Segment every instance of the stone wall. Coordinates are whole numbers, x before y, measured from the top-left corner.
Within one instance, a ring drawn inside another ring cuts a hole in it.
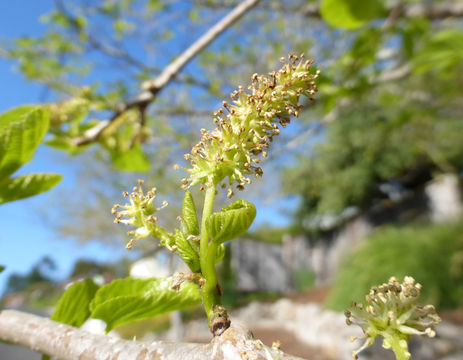
[[[231,242],[232,260],[232,265],[236,278],[236,286],[240,291],[249,292],[259,291],[282,292],[288,292],[291,288],[291,282],[290,273],[285,265],[284,254],[281,245],[264,243],[246,239],[237,239]]]

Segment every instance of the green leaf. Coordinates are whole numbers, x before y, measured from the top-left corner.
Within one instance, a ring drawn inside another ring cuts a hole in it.
[[[65,138],[55,137],[51,139],[44,142],[44,144],[53,148],[60,150],[67,151],[71,152],[76,146],[72,144],[72,140]]]
[[[120,170],[126,171],[139,172],[148,172],[150,169],[150,163],[148,158],[144,152],[140,144],[136,144],[130,149],[122,153],[118,152],[113,153],[112,159],[114,167]]]
[[[320,12],[323,19],[329,24],[334,27],[349,30],[357,29],[366,23],[379,17],[382,13],[383,8],[381,0],[322,0],[320,8]]]
[[[52,188],[60,182],[62,178],[61,174],[47,173],[36,173],[17,177],[11,179],[7,179],[0,184],[0,204],[25,198],[44,192]]]
[[[213,242],[221,243],[236,238],[247,230],[251,225],[256,215],[256,209],[253,203],[240,199],[235,202],[221,211],[210,215],[206,220],[206,224],[207,230]]]
[[[198,250],[198,247],[193,244],[193,245],[188,241],[183,233],[177,229],[175,231],[175,244],[178,248],[178,252],[184,261],[189,267],[193,273],[200,272],[200,262]]]
[[[124,33],[132,31],[135,27],[135,24],[124,20],[122,19],[118,19],[113,23],[113,27],[117,38],[121,38],[124,34]]]
[[[49,127],[49,119],[48,112],[37,106],[23,106],[11,110],[5,113],[0,114],[0,178],[10,177],[19,167],[30,160],[35,150],[42,140]]]
[[[191,235],[195,235],[195,236],[199,235],[199,225],[197,217],[196,209],[193,197],[191,193],[187,190],[184,196],[182,210],[182,219],[184,220],[186,227],[186,236]]]
[[[86,150],[90,145],[81,146],[77,146],[73,144],[71,140],[69,138],[59,137],[54,137],[44,142],[44,144],[53,148],[64,151],[68,152],[71,155],[76,155]]]
[[[60,299],[54,312],[50,319],[56,321],[72,326],[79,327],[90,317],[90,310],[89,306],[99,287],[92,279],[87,279],[75,283],[67,289]]]
[[[424,72],[432,69],[448,71],[448,70],[457,69],[457,66],[463,62],[463,31],[455,29],[451,29],[440,32],[431,37],[422,50],[417,53],[412,62],[415,70],[418,72]]]
[[[153,317],[165,313],[185,308],[200,303],[201,299],[198,286],[191,282],[184,282],[180,287],[179,291],[171,290],[172,278],[166,278],[138,279],[130,278],[126,278],[113,281],[113,282],[100,288],[97,293],[90,306],[92,312],[91,317],[100,319],[106,322],[107,326],[106,331],[108,332],[114,328],[123,324]]]
[[[5,266],[0,265],[0,273],[4,271],[5,270]]]

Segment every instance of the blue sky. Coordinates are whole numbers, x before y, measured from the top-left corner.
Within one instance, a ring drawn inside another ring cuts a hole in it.
[[[80,258],[89,258],[101,261],[110,261],[127,254],[123,248],[117,249],[96,243],[91,243],[86,245],[78,244],[68,239],[58,239],[56,234],[48,229],[47,225],[38,209],[51,200],[49,193],[45,193],[38,196],[0,206],[0,264],[6,266],[6,270],[0,275],[0,293],[3,292],[6,280],[11,273],[25,273],[45,255],[49,255],[56,261],[58,268],[55,275],[61,279],[67,276],[75,261]],[[0,36],[1,40],[26,35],[34,35],[44,30],[44,26],[38,20],[39,16],[52,8],[53,4],[51,0],[23,0],[14,2],[0,1]],[[38,102],[44,90],[42,86],[26,81],[19,72],[14,70],[14,63],[0,60],[0,113],[18,105]],[[63,174],[64,180],[59,186],[63,187],[72,184],[74,175],[72,163],[67,164],[65,155],[43,146],[38,149],[32,162],[21,168],[18,174],[24,174],[34,172],[55,172]]]
[[[7,278],[12,272],[26,274],[33,265],[46,255],[50,256],[56,261],[58,268],[55,276],[59,279],[64,279],[69,273],[75,261],[80,258],[88,258],[103,262],[115,260],[127,254],[122,245],[117,248],[98,243],[78,244],[70,239],[59,239],[56,234],[48,228],[47,223],[39,209],[43,209],[45,203],[54,206],[50,192],[34,197],[0,206],[0,242],[2,249],[0,256],[0,265],[6,266],[6,270],[0,276],[0,294],[3,292]],[[39,17],[53,8],[53,0],[21,0],[14,2],[0,1],[0,41],[26,35],[34,36],[44,31],[45,26],[39,22]],[[43,86],[26,81],[19,72],[15,70],[14,63],[0,59],[0,113],[18,105],[40,102],[44,91]],[[20,169],[19,174],[35,172],[56,172],[63,175],[63,181],[58,187],[72,189],[76,174],[72,159],[67,159],[66,155],[41,145],[35,155],[33,161]],[[258,213],[256,224],[267,222],[273,225],[281,225],[287,223],[287,218],[281,217],[275,206],[291,208],[296,202],[279,201],[268,204],[265,199],[257,200]]]

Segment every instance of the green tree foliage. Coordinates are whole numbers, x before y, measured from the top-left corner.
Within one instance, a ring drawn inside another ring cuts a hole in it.
[[[44,283],[51,284],[54,282],[49,272],[55,270],[56,265],[52,259],[48,257],[45,257],[32,267],[32,268],[27,274],[23,275],[14,273],[10,275],[8,279],[5,294],[9,294],[24,291],[36,284]]]
[[[379,230],[369,237],[367,241],[352,253],[345,261],[335,280],[333,290],[327,302],[328,307],[338,310],[346,309],[352,299],[361,300],[372,286],[383,282],[391,276],[402,278],[408,275],[414,278],[423,285],[422,296],[422,302],[431,303],[440,308],[454,308],[462,305],[463,285],[463,241],[462,232],[463,222],[438,225],[398,227],[390,227]]]
[[[299,168],[292,170],[291,187],[305,196],[302,211],[307,214],[340,213],[348,206],[368,207],[375,203],[387,198],[387,193],[382,192],[379,185],[389,183],[400,191],[412,190],[430,179],[435,172],[460,172],[463,168],[463,145],[459,136],[463,131],[463,122],[457,117],[442,114],[438,119],[434,109],[423,108],[423,103],[412,104],[408,101],[388,97],[390,101],[394,101],[396,106],[390,106],[385,114],[384,107],[366,106],[359,109],[344,111],[342,120],[334,122],[328,129],[324,142],[315,147],[313,156],[309,158],[301,158]],[[301,176],[306,181],[300,182]]]
[[[401,6],[386,12],[374,22],[349,32],[350,38],[347,50],[325,73],[326,86],[320,86],[323,93],[322,135],[310,155],[300,153],[296,165],[288,168],[286,186],[289,192],[302,195],[301,205],[298,211],[299,224],[306,229],[319,226],[317,220],[324,214],[337,215],[350,206],[367,208],[391,197],[391,193],[383,189],[392,188],[399,192],[414,190],[439,173],[446,172],[460,173],[463,169],[463,149],[460,136],[463,126],[461,121],[462,105],[455,99],[461,98],[463,59],[460,45],[463,33],[458,27],[461,22],[459,17],[448,17],[442,12],[415,12],[413,16],[411,10],[427,6],[422,2],[403,2]],[[447,5],[450,9],[455,2],[437,3],[436,7]],[[332,24],[341,28],[348,26]]]
[[[212,107],[218,95],[254,72],[267,72],[281,55],[288,51],[315,54],[324,73],[319,85],[323,96],[314,114],[305,112],[306,123],[295,127],[288,135],[301,134],[282,153],[292,148],[302,149],[288,177],[291,191],[304,199],[299,212],[301,220],[319,213],[338,213],[350,205],[366,207],[385,196],[379,186],[385,182],[403,188],[428,180],[437,172],[462,172],[461,120],[462,56],[461,14],[455,11],[454,2],[434,2],[445,10],[436,12],[426,1],[406,0],[390,5],[379,1],[325,0],[262,1],[260,6],[176,78],[187,91],[172,86],[161,98],[153,80],[181,52],[179,44],[203,32],[216,21],[217,17],[239,2],[102,0],[94,2],[57,0],[56,9],[42,18],[49,28],[42,36],[17,39],[2,52],[19,63],[19,68],[28,79],[46,84],[53,92],[53,99],[41,116],[47,123],[25,139],[16,140],[27,147],[8,148],[0,166],[19,194],[26,181],[16,183],[8,177],[26,160],[48,131],[47,145],[76,156],[97,142],[96,157],[110,161],[115,169],[134,172],[162,171],[171,158],[190,143],[191,124],[184,117]],[[145,195],[137,187],[115,221],[135,226],[129,246],[139,239],[151,236],[159,238],[162,244],[182,257],[193,272],[177,283],[172,279],[121,279],[99,288],[89,280],[74,284],[65,294],[56,312],[56,319],[79,326],[89,317],[101,318],[108,324],[107,329],[195,304],[200,301],[198,287],[185,279],[198,282],[213,333],[218,319],[229,319],[220,304],[221,292],[214,265],[224,257],[223,243],[247,230],[257,213],[252,203],[240,200],[214,214],[213,207],[217,185],[229,186],[228,197],[251,182],[247,175],[262,175],[257,155],[267,156],[266,147],[279,130],[274,121],[285,127],[290,115],[299,115],[315,91],[313,72],[290,62],[284,69],[265,78],[253,77],[252,95],[241,88],[232,95],[233,106],[224,101],[223,108],[215,114],[216,131],[202,131],[203,138],[184,159],[190,160],[189,177],[183,181],[184,186],[199,184],[206,190],[200,232],[195,206],[187,193],[182,212],[184,224],[181,229],[169,234],[154,215],[154,190]],[[421,244],[422,260],[446,247],[451,236],[436,229],[432,239],[412,233],[418,240],[409,241],[410,252],[389,253],[395,259],[419,252],[414,247]],[[437,303],[451,307],[461,296],[458,286],[453,286],[458,295],[442,299],[439,279],[431,279],[429,287]],[[394,244],[389,238],[354,264],[362,264],[388,253],[383,249]],[[320,143],[309,155],[306,149],[308,135],[321,129]],[[426,285],[426,276],[413,267],[414,258],[402,261],[408,272]],[[109,59],[115,63],[109,81],[99,72]],[[50,188],[28,180],[35,192],[21,191],[27,196]],[[29,116],[21,116],[25,126],[17,134],[26,134],[29,129]],[[2,151],[13,136],[8,133],[2,140]],[[395,267],[375,282],[381,282],[395,272]],[[297,102],[302,92],[308,97],[303,104]],[[418,267],[424,272],[427,264],[421,262]],[[393,235],[404,240],[408,233]],[[449,267],[449,275],[461,280]],[[380,270],[387,269],[386,262],[381,262]],[[371,273],[362,268],[359,275]]]
[[[75,278],[90,277],[98,275],[108,275],[112,277],[124,277],[128,275],[129,259],[123,259],[115,263],[111,264],[101,264],[92,260],[80,259],[75,263],[72,271],[71,272],[70,278]]]
[[[143,82],[156,77],[164,66],[182,51],[185,40],[196,38],[234,6],[238,1],[115,1],[103,0],[92,3],[59,0],[56,8],[42,18],[48,29],[42,36],[22,38],[5,46],[4,55],[18,62],[20,70],[31,80],[42,82],[55,90],[52,100],[60,100],[50,105],[51,121],[49,145],[76,154],[87,147],[86,133],[109,115],[112,124],[95,139],[105,151],[96,157],[111,161],[115,168],[133,171],[149,171],[159,174],[175,150],[186,149],[191,143],[190,129],[202,127],[202,121],[197,115],[212,107],[222,95],[255,72],[265,72],[274,67],[275,60],[288,51],[317,55],[317,65],[323,72],[319,106],[301,116],[307,123],[296,128],[299,137],[286,146],[290,149],[300,149],[295,165],[286,177],[288,192],[303,196],[298,218],[307,218],[319,213],[338,213],[348,205],[367,206],[387,194],[378,194],[380,184],[391,181],[407,187],[402,181],[419,167],[429,172],[460,171],[461,146],[458,142],[460,103],[454,99],[461,97],[462,51],[461,13],[457,8],[457,1],[434,1],[432,5],[425,1],[408,0],[387,4],[381,1],[333,0],[314,1],[296,0],[282,2],[274,0],[263,1],[180,73],[174,82],[151,102],[119,111],[137,95]],[[303,149],[318,128],[320,136],[317,140],[326,144],[309,154]],[[83,218],[99,217],[89,206],[79,214]],[[98,76],[102,65],[108,69],[109,77]],[[382,137],[374,127],[379,124],[387,133]],[[342,180],[333,185],[337,172]],[[362,130],[365,135],[351,135]],[[320,119],[314,123],[313,113]],[[348,139],[340,139],[344,131]],[[433,139],[428,132],[437,132]],[[158,159],[148,162],[146,157]],[[390,159],[397,154],[401,159]]]

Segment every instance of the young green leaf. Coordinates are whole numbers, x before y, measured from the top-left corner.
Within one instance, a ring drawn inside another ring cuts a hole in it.
[[[50,319],[56,321],[72,326],[79,327],[90,317],[90,310],[89,306],[99,287],[92,279],[87,279],[75,283],[67,289],[60,299],[54,312]]]
[[[240,199],[225,208],[223,208],[221,212],[211,214],[206,220],[206,224],[207,230],[212,240],[217,243],[221,243],[236,238],[247,230],[251,225],[256,215],[256,209],[253,203]]]
[[[175,232],[175,245],[177,246],[177,250],[180,255],[184,261],[186,263],[193,273],[200,272],[200,261],[198,252],[196,246],[192,247],[189,241],[185,237],[184,233],[176,229]]]
[[[172,282],[172,278],[160,278],[144,279],[126,278],[113,281],[113,282],[100,288],[90,306],[92,312],[91,317],[101,319],[107,323],[106,331],[108,332],[114,328],[123,324],[150,318],[165,313],[189,307],[200,303],[201,299],[198,286],[191,282],[184,282],[177,291],[171,289]]]
[[[463,31],[455,29],[442,31],[434,35],[428,40],[423,49],[418,52],[414,58],[412,63],[416,72],[423,72],[431,70],[446,71],[457,68],[463,59]]]
[[[193,197],[191,193],[187,189],[184,196],[182,210],[182,219],[184,220],[186,227],[186,232],[187,232],[186,236],[191,235],[199,235],[199,227],[196,210]]]
[[[370,0],[366,1],[362,0],[322,0],[320,10],[322,18],[329,24],[334,27],[349,30],[353,30],[358,28],[367,22],[378,18],[382,12],[382,3],[378,0]]]
[[[5,178],[11,175],[22,165],[30,160],[35,150],[42,140],[49,127],[49,119],[48,112],[37,106],[23,106],[9,111],[5,113],[0,114],[0,178]]]
[[[70,139],[66,138],[58,137],[54,137],[44,142],[44,144],[51,147],[59,150],[66,151],[73,155],[83,150],[79,147],[75,145],[74,145]],[[81,147],[85,149],[85,145]]]
[[[17,177],[12,179],[7,179],[3,182],[0,183],[0,204],[25,198],[45,192],[52,188],[60,182],[62,178],[62,176],[58,174],[48,173],[37,173]]]
[[[123,152],[114,152],[112,156],[112,160],[114,167],[118,169],[123,171],[140,172],[148,172],[150,169],[150,163],[148,158],[144,152],[140,144],[137,144],[127,151]]]

